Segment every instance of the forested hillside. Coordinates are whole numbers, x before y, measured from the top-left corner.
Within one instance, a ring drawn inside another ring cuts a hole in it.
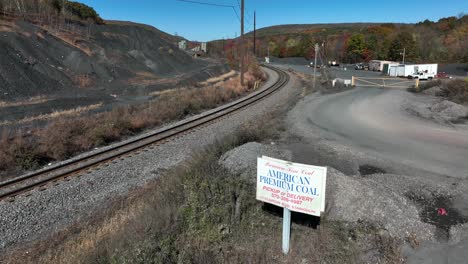
[[[314,53],[313,47],[316,42],[322,45],[325,57],[343,62],[367,61],[372,59],[401,60],[401,53],[405,48],[407,61],[418,62],[468,62],[468,15],[461,14],[457,16],[443,18],[435,22],[428,20],[415,24],[369,23],[327,24],[293,25],[284,25],[262,28],[257,31],[257,56],[266,56],[269,47],[270,55],[278,57],[301,57],[312,58]],[[218,40],[210,44],[216,50],[231,50],[235,40]],[[253,50],[253,33],[251,32],[247,35],[249,50]]]

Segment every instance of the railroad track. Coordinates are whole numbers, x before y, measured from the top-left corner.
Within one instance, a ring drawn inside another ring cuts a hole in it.
[[[20,195],[24,194],[29,195],[31,190],[36,189],[42,190],[47,188],[50,184],[58,184],[58,181],[66,180],[89,173],[103,165],[109,164],[146,150],[150,149],[167,141],[192,132],[197,129],[222,119],[236,112],[260,101],[283,87],[289,81],[289,75],[284,71],[268,66],[263,66],[276,72],[279,77],[277,81],[269,87],[255,92],[241,99],[235,101],[226,105],[206,112],[193,118],[190,118],[179,122],[170,127],[159,129],[152,133],[113,145],[96,152],[66,161],[29,174],[8,180],[0,183],[0,201],[4,200],[12,202]]]

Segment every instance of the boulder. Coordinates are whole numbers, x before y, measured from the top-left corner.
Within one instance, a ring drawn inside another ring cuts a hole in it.
[[[461,118],[468,116],[468,110],[465,106],[446,100],[445,100],[431,106],[430,110],[435,113],[436,113],[443,119],[450,122],[455,121]]]
[[[462,224],[456,225],[451,227],[449,233],[450,242],[453,243],[458,243],[462,241],[468,241],[468,223],[464,223],[466,224]]]
[[[288,160],[292,160],[292,152],[288,150],[282,150],[275,145],[270,145],[262,144],[255,142],[250,142],[235,148],[223,154],[218,163],[224,167],[232,173],[241,175],[243,177],[254,183],[256,182],[256,177],[257,157],[266,156],[279,159]]]

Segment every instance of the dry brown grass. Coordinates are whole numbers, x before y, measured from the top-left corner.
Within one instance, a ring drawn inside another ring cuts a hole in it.
[[[64,31],[48,30],[48,28],[46,27],[42,27],[48,31],[48,33],[61,40],[78,49],[82,51],[89,56],[93,56],[93,52],[91,48],[86,45],[85,46],[86,41],[82,36],[82,34],[72,33],[74,32]]]
[[[5,20],[0,20],[0,32],[18,32],[18,28],[16,24],[14,22]]]
[[[102,32],[101,34],[108,38],[121,39],[127,39],[130,37],[128,36],[123,34],[108,32]]]
[[[6,121],[0,122],[0,125],[14,125],[30,123],[35,121],[39,121],[50,120],[65,117],[69,117],[78,116],[84,113],[88,112],[92,110],[99,109],[103,104],[101,103],[97,103],[99,104],[95,104],[86,106],[82,106],[72,109],[57,111],[51,112],[53,113],[39,115],[37,116],[33,116],[18,120],[12,121]]]
[[[36,97],[31,97],[30,99],[23,101],[11,101],[13,102],[0,101],[0,108],[7,107],[21,106],[28,105],[32,105],[37,104],[44,103],[51,100],[44,96],[34,96]]]
[[[181,87],[183,88],[169,89],[158,91],[152,92],[148,95],[155,97],[166,95],[174,94],[182,92],[188,89],[187,87]]]
[[[149,72],[135,72],[136,76],[127,80],[127,83],[131,85],[141,85],[145,86],[154,84],[158,83],[161,79],[153,73]]]
[[[237,74],[236,71],[232,70],[229,72],[219,76],[213,77],[205,81],[200,83],[200,85],[204,86],[208,85],[212,85],[219,82],[224,81],[229,78],[233,77]]]
[[[43,33],[42,32],[38,32],[37,31],[36,36],[42,39],[45,39],[45,37]]]

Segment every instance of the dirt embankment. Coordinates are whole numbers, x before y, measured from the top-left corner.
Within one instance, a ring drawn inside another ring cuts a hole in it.
[[[101,106],[93,112],[107,111],[119,106],[146,102],[152,98],[150,94],[160,90],[171,89],[182,86],[191,86],[229,71],[228,64],[208,59],[195,59],[176,46],[177,38],[150,26],[128,22],[108,21],[102,25],[85,25],[75,21],[61,26],[36,24],[18,19],[0,17],[0,124],[13,124],[19,120],[37,120],[36,117],[96,105]],[[33,122],[26,126],[36,126],[38,122]],[[43,98],[41,101],[30,100],[34,98]]]
[[[124,88],[142,83],[155,83],[164,78],[173,77],[199,69],[207,67],[210,63],[206,61],[194,59],[190,56],[176,47],[175,43],[168,40],[167,34],[151,27],[134,24],[113,22],[103,25],[95,25],[89,27],[74,25],[73,30],[59,30],[18,20],[12,20],[0,19],[0,57],[2,61],[0,68],[0,100],[15,100],[32,96],[77,93],[83,92],[77,88],[104,89],[117,93]]]

